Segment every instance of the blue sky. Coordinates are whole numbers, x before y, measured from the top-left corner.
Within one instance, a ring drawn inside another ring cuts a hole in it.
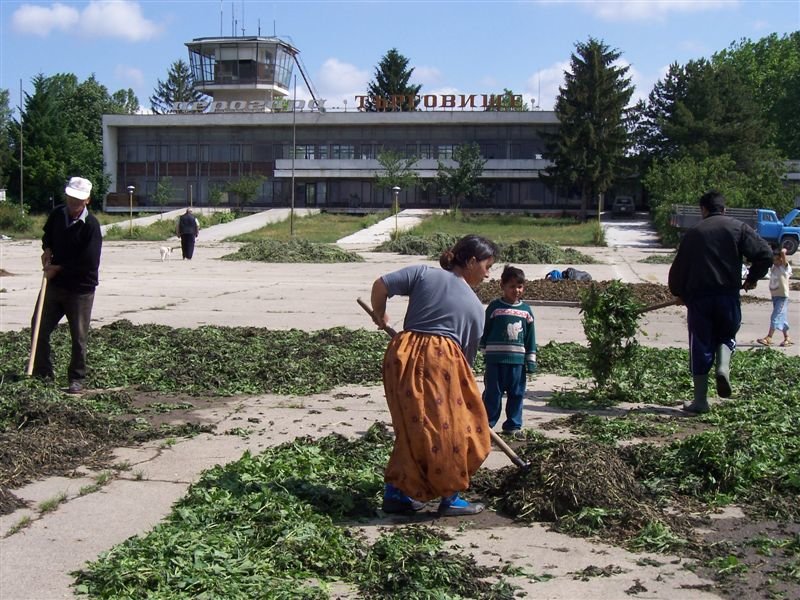
[[[329,107],[355,104],[353,96],[363,93],[382,55],[395,46],[415,67],[414,82],[422,84],[424,93],[494,93],[509,88],[549,111],[576,43],[594,37],[620,51],[636,87],[636,97],[645,97],[670,63],[706,57],[745,37],[755,41],[771,33],[786,34],[800,29],[800,0],[698,0],[572,1],[550,0],[523,2],[485,1],[278,1],[110,0],[45,2],[2,0],[0,7],[0,88],[9,89],[12,107],[19,104],[21,79],[23,91],[30,91],[33,76],[72,72],[82,81],[93,73],[111,92],[131,86],[146,109],[158,79],[165,79],[171,62],[189,58],[184,43],[194,38],[224,35],[258,34],[259,20],[262,36],[276,34],[291,41],[299,50],[310,77]],[[307,96],[298,77],[298,97]]]

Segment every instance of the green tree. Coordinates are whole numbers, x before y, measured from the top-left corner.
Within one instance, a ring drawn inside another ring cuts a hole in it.
[[[178,102],[199,101],[204,96],[196,89],[193,76],[189,67],[183,60],[176,60],[170,67],[166,81],[158,80],[156,89],[150,98],[151,110],[157,114],[164,114],[174,112],[173,105]]]
[[[106,89],[92,76],[81,84],[74,74],[58,74],[48,77],[39,74],[33,80],[33,92],[25,95],[22,113],[22,140],[20,140],[19,120],[10,129],[12,153],[9,172],[9,191],[18,197],[20,192],[19,169],[19,149],[22,142],[23,154],[24,200],[34,210],[49,210],[51,198],[61,200],[65,183],[70,176],[79,175],[93,181],[93,198],[100,199],[105,195],[108,185],[108,178],[104,171],[102,148],[102,115],[115,112],[117,107]]]
[[[158,180],[153,198],[154,203],[158,206],[162,208],[161,217],[163,220],[163,207],[170,203],[173,199],[173,190],[171,177],[162,177]]]
[[[419,161],[418,157],[404,157],[398,152],[391,150],[385,150],[378,154],[377,159],[383,170],[375,176],[375,184],[377,188],[390,189],[397,186],[403,189],[410,189],[419,183],[419,177],[417,173],[414,169],[414,165]]]
[[[579,189],[581,198],[581,217],[585,218],[590,199],[607,190],[621,173],[620,165],[630,144],[628,128],[628,105],[634,89],[626,75],[629,67],[614,66],[621,53],[610,49],[603,42],[591,38],[585,43],[579,43],[571,57],[570,71],[565,73],[565,85],[560,88],[554,109],[561,123],[558,132],[545,136],[547,147],[544,157],[554,162],[545,175],[545,179],[551,184],[561,185],[568,189]]]
[[[800,104],[800,30],[780,37],[775,33],[754,42],[746,39],[734,43],[728,48],[713,55],[712,62],[715,66],[729,65],[751,90],[756,108],[769,126],[770,136],[761,136],[766,141],[774,143],[783,154],[791,158],[800,157],[800,136],[796,135],[800,127],[800,115],[797,109]]]
[[[0,188],[5,188],[10,174],[9,172],[11,165],[11,127],[13,126],[12,113],[10,105],[10,97],[8,89],[0,89]]]
[[[237,203],[236,208],[236,212],[241,212],[243,206],[253,201],[257,196],[260,188],[266,178],[259,175],[249,175],[228,183],[225,190],[235,195]]]
[[[393,47],[380,61],[375,71],[375,78],[368,86],[368,96],[365,105],[368,112],[401,111],[405,112],[415,110],[418,101],[412,99],[420,93],[421,85],[409,84],[414,68],[408,68],[409,59],[400,53]],[[403,96],[404,100],[397,107],[393,106],[391,101],[393,96]]]
[[[485,111],[490,112],[529,112],[528,102],[523,102],[519,103],[521,96],[517,95],[510,89],[504,88],[501,102],[499,107],[494,105],[485,107]]]
[[[480,200],[486,197],[487,191],[485,187],[480,181],[486,161],[481,155],[479,145],[474,143],[458,146],[453,153],[453,161],[457,164],[454,168],[438,160],[437,183],[439,191],[450,199],[450,206],[454,216],[456,215],[462,202],[467,199]]]
[[[754,99],[753,90],[731,64],[716,65],[704,60],[690,61],[685,67],[672,64],[664,82],[659,81],[649,96],[647,105],[643,108],[637,134],[641,148],[651,159],[678,158],[688,156],[698,160],[727,154],[733,158],[738,168],[746,172],[756,169],[768,145],[769,133],[765,134],[767,126]]]
[[[131,88],[124,90],[119,90],[111,96],[113,110],[113,114],[135,114],[139,112],[140,108],[139,100]]]
[[[670,158],[655,161],[643,179],[643,183],[649,194],[654,223],[664,241],[673,244],[678,241],[678,232],[668,224],[673,204],[696,204],[699,197],[712,187],[721,191],[731,207],[771,208],[784,215],[792,206],[792,191],[781,183],[785,169],[785,162],[776,155],[770,160],[760,161],[758,170],[747,175],[738,169],[733,158],[727,155],[703,158],[699,160],[686,156],[675,159]]]

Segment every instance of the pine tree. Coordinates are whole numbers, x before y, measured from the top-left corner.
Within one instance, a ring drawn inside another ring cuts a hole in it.
[[[381,60],[375,71],[375,80],[368,85],[368,98],[365,105],[368,112],[401,111],[405,112],[415,110],[418,101],[410,102],[408,97],[413,97],[419,94],[421,86],[408,84],[414,70],[408,68],[409,59],[400,54],[396,49],[392,48]],[[391,101],[392,97],[400,95],[407,98],[398,106],[394,106]]]
[[[194,78],[188,65],[182,59],[171,64],[166,83],[159,79],[154,93],[150,98],[151,110],[157,114],[164,114],[174,112],[173,105],[178,102],[189,102],[201,100],[203,96],[195,87]]]
[[[548,146],[544,157],[554,162],[543,177],[550,183],[564,186],[567,190],[577,188],[581,196],[581,217],[585,218],[590,199],[607,190],[619,174],[620,166],[630,142],[627,126],[628,116],[627,106],[634,91],[630,79],[626,77],[628,68],[613,65],[621,55],[617,50],[611,50],[601,41],[591,38],[585,43],[579,43],[571,57],[570,72],[565,72],[565,84],[560,89],[554,108],[560,122],[559,132],[544,136]]]

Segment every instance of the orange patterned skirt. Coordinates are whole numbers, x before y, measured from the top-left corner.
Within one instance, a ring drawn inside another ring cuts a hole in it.
[[[392,453],[385,471],[385,480],[416,500],[427,501],[468,489],[471,478],[491,451],[488,421],[478,386],[471,369],[457,343],[443,336],[405,331],[392,338],[384,358],[382,379],[396,437]]]

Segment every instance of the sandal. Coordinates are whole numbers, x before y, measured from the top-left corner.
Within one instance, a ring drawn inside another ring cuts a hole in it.
[[[792,346],[793,344],[792,340],[788,338],[786,338],[779,344],[781,347],[785,347]]]
[[[760,344],[766,346],[770,346],[771,344],[771,338],[769,337],[763,337],[765,338],[760,338],[755,341]]]

